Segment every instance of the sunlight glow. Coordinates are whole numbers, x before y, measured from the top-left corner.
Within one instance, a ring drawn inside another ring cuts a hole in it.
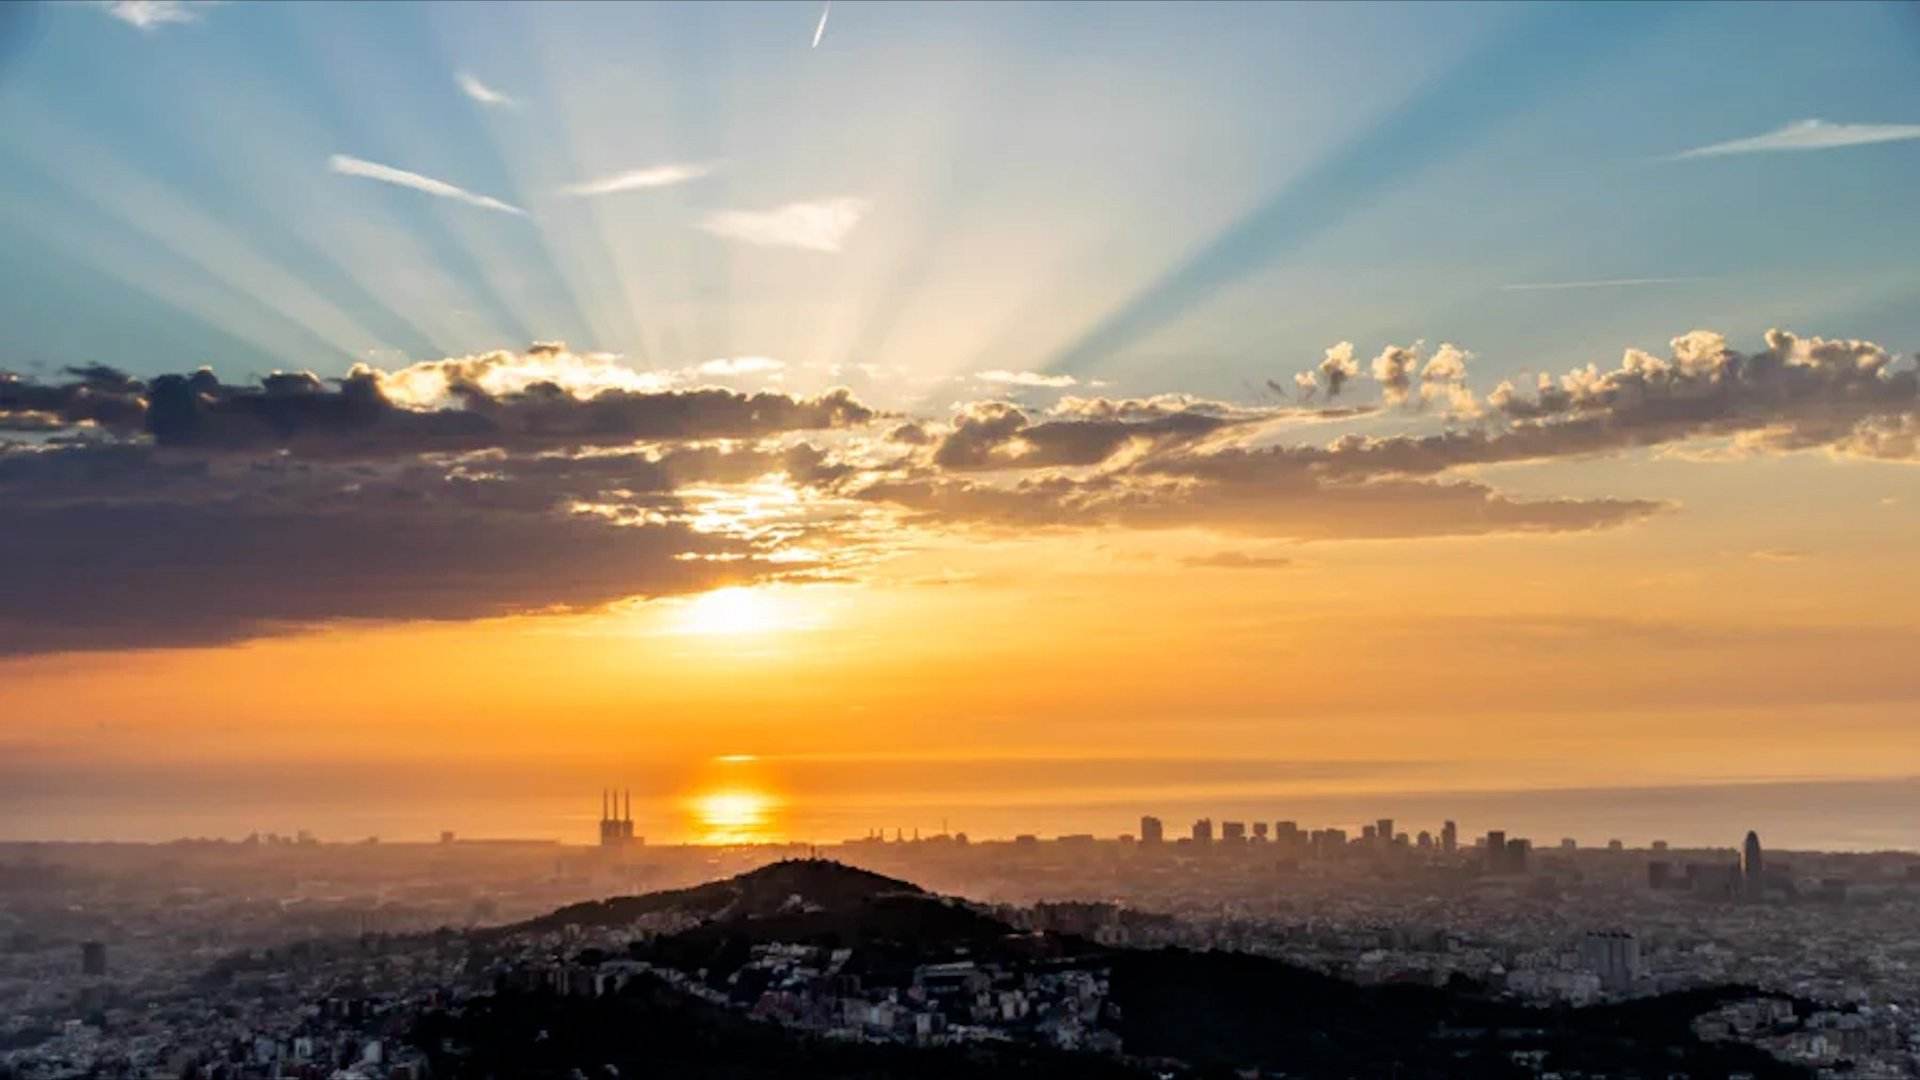
[[[769,828],[775,806],[774,799],[763,793],[749,790],[729,789],[702,794],[695,799],[693,807],[702,843],[743,843],[770,839]]]
[[[767,632],[781,627],[779,606],[765,591],[744,587],[727,587],[700,595],[689,601],[676,627],[681,633],[698,634],[735,635]]]

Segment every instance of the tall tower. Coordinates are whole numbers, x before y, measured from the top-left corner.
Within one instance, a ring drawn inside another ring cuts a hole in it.
[[[1457,825],[1452,819],[1444,822],[1441,834],[1441,845],[1444,852],[1450,855],[1456,851],[1458,842]]]
[[[1743,890],[1748,897],[1757,898],[1762,895],[1764,866],[1762,847],[1756,831],[1749,831],[1746,835],[1742,851],[1741,872]]]
[[[1157,845],[1164,842],[1164,827],[1162,821],[1158,817],[1147,815],[1141,818],[1140,827],[1140,840],[1141,844]]]

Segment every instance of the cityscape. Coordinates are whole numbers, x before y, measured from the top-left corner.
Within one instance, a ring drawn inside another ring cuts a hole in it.
[[[1623,3],[1616,0],[726,0],[0,0],[0,1080],[1920,1080],[1920,97],[1920,0]]]
[[[760,1023],[857,1046],[1038,1048],[1119,1063],[1138,1061],[1114,998],[1112,958],[997,956],[991,940],[1031,950],[1038,934],[1131,956],[1178,950],[1263,958],[1359,988],[1421,986],[1525,1008],[1579,1010],[1707,992],[1690,1027],[1703,1046],[1743,1046],[1809,1076],[1910,1077],[1920,1066],[1920,853],[1771,852],[1755,831],[1722,849],[1679,849],[1659,840],[1540,844],[1490,828],[1467,840],[1454,820],[1426,829],[1384,818],[1353,829],[1201,818],[1171,839],[1160,817],[1141,815],[1136,834],[985,837],[874,834],[832,845],[650,845],[634,834],[624,793],[601,791],[599,832],[588,842],[464,839],[449,831],[435,843],[324,843],[307,834],[150,845],[0,844],[0,1077],[417,1078],[447,1071],[423,1032],[511,993],[613,999],[644,987]],[[810,929],[784,941],[773,926],[808,890],[775,886],[755,938],[725,973],[689,963],[682,940],[712,931],[714,915],[648,899],[699,894],[709,881],[816,866],[964,899],[964,910],[1001,924],[998,935],[904,968],[878,963],[856,932],[824,940]],[[1518,1076],[1556,1073],[1551,1052],[1503,1049]]]

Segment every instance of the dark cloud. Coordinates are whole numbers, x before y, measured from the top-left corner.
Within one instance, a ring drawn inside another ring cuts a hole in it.
[[[690,484],[726,484],[783,472],[803,483],[831,483],[839,468],[812,446],[758,448],[678,447],[656,454],[522,455],[485,453],[444,462],[404,456],[379,462],[217,454],[135,443],[84,443],[63,445],[0,444],[0,581],[0,653],[212,644],[348,620],[449,620],[542,611],[591,609],[622,599],[670,594],[789,574],[795,566],[770,562],[775,543],[761,536],[696,529],[681,489]]]
[[[1591,530],[1636,522],[1665,508],[1663,503],[1631,499],[1513,499],[1477,482],[1396,480],[1328,483],[1304,472],[1201,484],[1143,483],[1132,474],[1032,479],[1005,486],[937,476],[884,481],[859,489],[860,497],[901,505],[923,521],[971,523],[1006,529],[1119,527],[1141,529],[1197,528],[1239,535],[1302,540],[1375,539]]]
[[[242,451],[283,449],[316,456],[388,455],[482,449],[617,445],[649,440],[754,439],[794,432],[855,427],[879,415],[841,388],[813,397],[712,387],[648,390],[610,386],[570,389],[562,383],[570,373],[558,346],[544,343],[520,358],[526,367],[545,364],[555,377],[526,379],[509,389],[488,389],[485,376],[505,368],[512,353],[419,365],[391,375],[361,366],[331,385],[308,372],[275,373],[248,387],[223,383],[209,370],[163,375],[145,383],[108,368],[69,369],[67,381],[47,383],[0,374],[0,428],[41,430],[89,423],[126,436],[144,431],[162,446]],[[443,399],[430,406],[393,399],[389,389],[420,381],[425,374],[444,387]]]
[[[0,429],[21,430],[50,430],[67,426],[95,425],[123,431],[139,426],[145,411],[144,384],[116,370],[100,366],[65,369],[66,380],[49,384],[0,370]]]

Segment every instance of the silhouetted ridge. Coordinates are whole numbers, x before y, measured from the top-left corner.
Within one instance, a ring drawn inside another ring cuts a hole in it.
[[[914,884],[826,859],[794,859],[774,863],[731,878],[688,888],[574,904],[502,930],[506,932],[551,929],[570,924],[586,926],[617,926],[650,914],[676,912],[712,920],[746,919],[811,912],[852,912],[887,897],[917,897],[931,902],[934,898]]]

